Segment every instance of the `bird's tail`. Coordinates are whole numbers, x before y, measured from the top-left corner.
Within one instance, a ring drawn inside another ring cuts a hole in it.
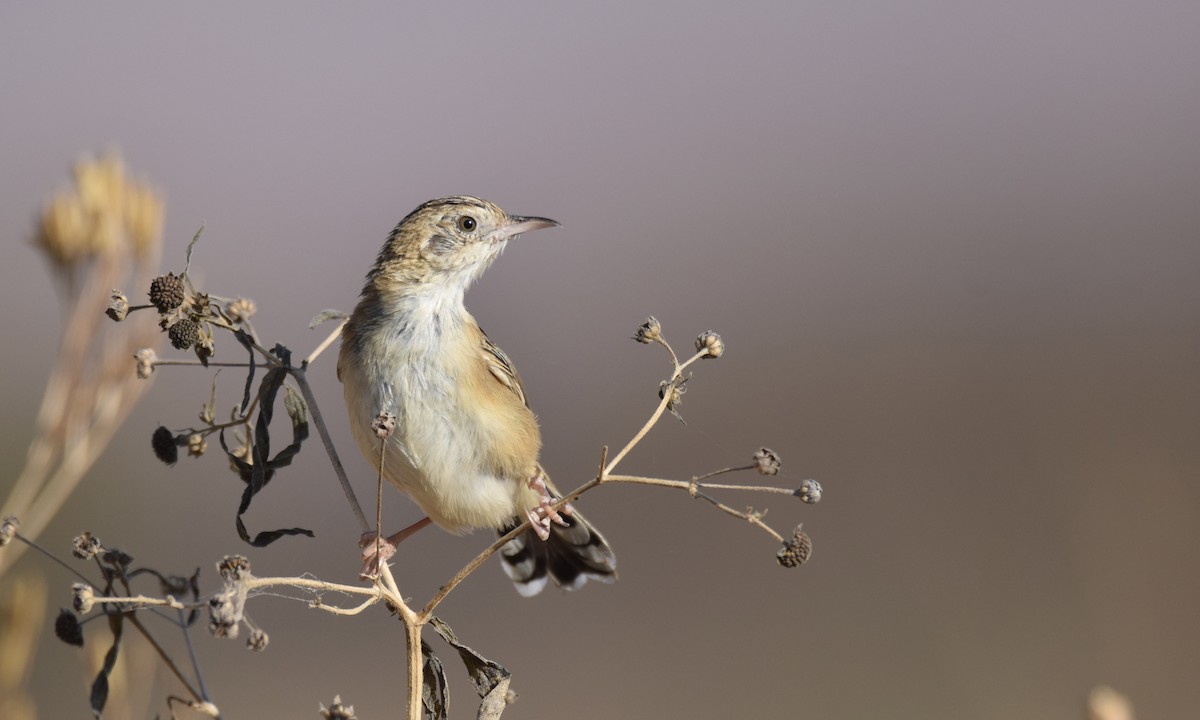
[[[577,511],[561,514],[567,525],[552,524],[549,539],[543,541],[531,530],[525,531],[500,548],[502,567],[521,595],[528,597],[538,594],[546,585],[548,580],[567,590],[578,590],[590,579],[612,584],[617,578],[615,553],[603,536]],[[502,536],[520,523],[515,518],[513,524],[499,531]]]

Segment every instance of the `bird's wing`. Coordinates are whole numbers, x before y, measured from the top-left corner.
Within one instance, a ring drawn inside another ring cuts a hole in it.
[[[524,405],[528,406],[522,382],[511,361],[501,348],[491,341],[481,329],[481,348],[484,360],[490,372],[495,379],[514,393]]]

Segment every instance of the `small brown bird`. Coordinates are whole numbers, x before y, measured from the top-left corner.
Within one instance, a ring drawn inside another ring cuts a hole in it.
[[[428,518],[388,540],[397,541],[430,521],[454,533],[489,527],[504,533],[529,517],[534,529],[514,539],[501,550],[503,567],[522,595],[536,595],[550,579],[565,589],[579,589],[589,577],[609,583],[616,578],[616,557],[604,538],[576,511],[555,512],[549,504],[559,495],[539,464],[540,430],[528,405],[522,383],[507,355],[486,336],[464,306],[464,292],[501,253],[509,240],[521,233],[560,225],[546,218],[512,216],[486,200],[459,195],[430,201],[413,210],[390,234],[369,273],[358,304],[344,328],[338,367],[354,436],[365,457],[377,464],[380,442],[371,425],[380,413],[394,413],[397,425],[386,441],[384,477],[416,502]]]

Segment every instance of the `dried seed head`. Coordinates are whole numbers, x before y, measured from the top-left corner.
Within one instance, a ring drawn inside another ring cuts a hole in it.
[[[816,504],[820,502],[822,494],[822,487],[818,481],[811,479],[806,479],[801,483],[800,487],[795,490],[794,494],[807,504]]]
[[[191,457],[201,457],[207,449],[207,443],[203,435],[199,433],[192,433],[188,438],[188,455]]]
[[[203,365],[207,366],[207,361],[215,355],[215,344],[211,332],[205,332],[202,330],[198,336],[194,349],[196,355]]]
[[[94,605],[94,591],[92,587],[85,583],[74,583],[72,587],[74,609],[81,614],[86,614],[90,612]]]
[[[249,560],[245,557],[240,555],[227,555],[217,565],[217,569],[221,578],[226,582],[238,581],[249,577],[251,568]]]
[[[103,549],[101,541],[89,531],[85,531],[73,539],[72,548],[72,555],[77,558],[85,560],[94,557]]]
[[[6,515],[0,522],[0,548],[10,543],[13,537],[15,536],[20,524],[18,518],[13,515]]]
[[[178,448],[175,441],[175,436],[169,429],[164,426],[159,426],[154,432],[152,436],[152,447],[155,455],[159,460],[168,465],[174,465],[178,459]]]
[[[189,308],[190,313],[201,318],[212,316],[212,310],[210,304],[210,294],[197,292],[192,296]]]
[[[242,618],[242,604],[237,602],[238,595],[233,589],[228,587],[210,598],[208,606],[209,614],[209,631],[216,637],[227,637],[233,639],[237,637],[239,630],[239,624]]]
[[[166,313],[178,308],[183,304],[185,297],[185,290],[182,277],[174,275],[172,271],[165,275],[154,278],[152,282],[148,293],[150,302],[157,308],[160,313]]]
[[[696,338],[695,347],[697,352],[705,351],[704,359],[713,359],[721,357],[724,351],[724,344],[720,335],[713,331],[709,330],[702,333]]]
[[[254,629],[247,640],[247,644],[250,649],[256,652],[260,652],[264,651],[269,643],[269,636],[262,629]]]
[[[763,475],[774,475],[778,473],[781,467],[781,458],[776,452],[766,447],[762,447],[756,453],[753,459],[756,470]]]
[[[681,422],[685,422],[677,409],[682,402],[682,396],[686,391],[686,386],[687,378],[678,377],[668,381],[664,381],[660,382],[659,399],[667,399],[666,408],[673,416]]]
[[[804,564],[811,557],[812,543],[810,537],[801,530],[801,526],[796,526],[792,538],[785,542],[782,549],[777,554],[777,561],[782,567],[792,568]]]
[[[121,321],[127,316],[129,309],[129,305],[127,297],[121,291],[114,289],[110,297],[110,301],[106,309],[106,313],[113,321]]]
[[[189,317],[183,317],[178,320],[168,328],[168,336],[173,347],[180,350],[187,350],[195,343],[199,336],[199,327],[197,323]]]
[[[335,695],[333,703],[328,709],[322,703],[320,706],[320,714],[324,720],[357,720],[355,714],[353,706],[343,704],[339,695]]]
[[[251,300],[244,298],[237,298],[229,303],[226,308],[226,313],[234,323],[241,323],[247,320],[255,314],[256,310],[255,303]]]
[[[632,339],[643,344],[649,344],[657,341],[661,339],[661,325],[654,316],[649,316],[638,328]]]
[[[147,379],[152,375],[157,357],[155,351],[150,348],[144,348],[137,351],[134,356],[137,363],[136,370],[138,379]]]
[[[81,626],[75,615],[69,610],[61,608],[60,613],[55,622],[55,635],[62,641],[68,644],[80,647],[84,646],[84,640]]]
[[[395,429],[397,420],[396,414],[387,412],[382,412],[372,421],[372,428],[379,439],[387,439]]]

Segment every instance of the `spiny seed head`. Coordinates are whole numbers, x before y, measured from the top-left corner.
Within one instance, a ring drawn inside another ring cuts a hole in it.
[[[68,644],[82,647],[84,643],[84,639],[81,626],[78,620],[72,611],[64,608],[60,610],[60,613],[55,622],[55,635],[62,641]]]
[[[709,330],[702,333],[696,338],[695,347],[697,352],[705,352],[704,359],[713,359],[721,357],[724,351],[724,344],[720,335],[713,331]]]
[[[155,351],[150,348],[144,348],[137,351],[134,356],[136,361],[136,371],[138,379],[147,379],[152,375],[157,357]]]
[[[184,317],[179,319],[168,328],[168,336],[173,347],[180,350],[187,350],[195,343],[199,335],[199,326],[195,321],[188,317]]]
[[[818,481],[811,479],[806,479],[801,483],[800,487],[795,490],[794,494],[807,504],[816,504],[820,502],[822,495],[822,487]]]
[[[789,568],[797,567],[808,561],[812,551],[812,542],[809,536],[801,531],[801,526],[796,526],[792,538],[785,542],[782,549],[777,554],[777,561],[781,566]]]
[[[89,559],[97,555],[102,549],[102,542],[89,531],[85,531],[73,539],[72,548],[72,555],[77,558],[84,560]]]
[[[185,291],[182,277],[176,276],[170,271],[168,274],[154,278],[150,286],[149,295],[150,302],[157,308],[160,313],[167,313],[181,306],[185,298]]]
[[[778,473],[781,467],[781,458],[776,452],[766,447],[762,447],[756,453],[753,459],[756,470],[763,475],[774,475]]]
[[[353,706],[343,704],[340,695],[335,695],[333,703],[328,709],[324,705],[320,705],[320,714],[324,720],[357,720]]]
[[[110,301],[106,309],[106,314],[113,320],[118,322],[122,320],[127,316],[129,309],[129,305],[127,297],[121,291],[114,289],[110,297]]]
[[[224,581],[229,582],[241,580],[249,577],[251,568],[249,560],[245,557],[240,555],[227,555],[217,565],[218,572],[220,576]]]
[[[94,591],[91,585],[84,583],[76,583],[72,585],[73,601],[73,607],[78,613],[86,615],[94,607]]]
[[[649,316],[638,328],[632,339],[643,344],[648,344],[658,341],[661,337],[661,325],[654,316]]]
[[[12,539],[16,534],[20,523],[18,518],[13,515],[6,515],[0,522],[0,548],[10,543]]]
[[[175,441],[175,436],[169,429],[164,426],[159,426],[154,432],[152,436],[152,447],[155,455],[159,460],[168,465],[174,465],[178,459],[178,448]]]

